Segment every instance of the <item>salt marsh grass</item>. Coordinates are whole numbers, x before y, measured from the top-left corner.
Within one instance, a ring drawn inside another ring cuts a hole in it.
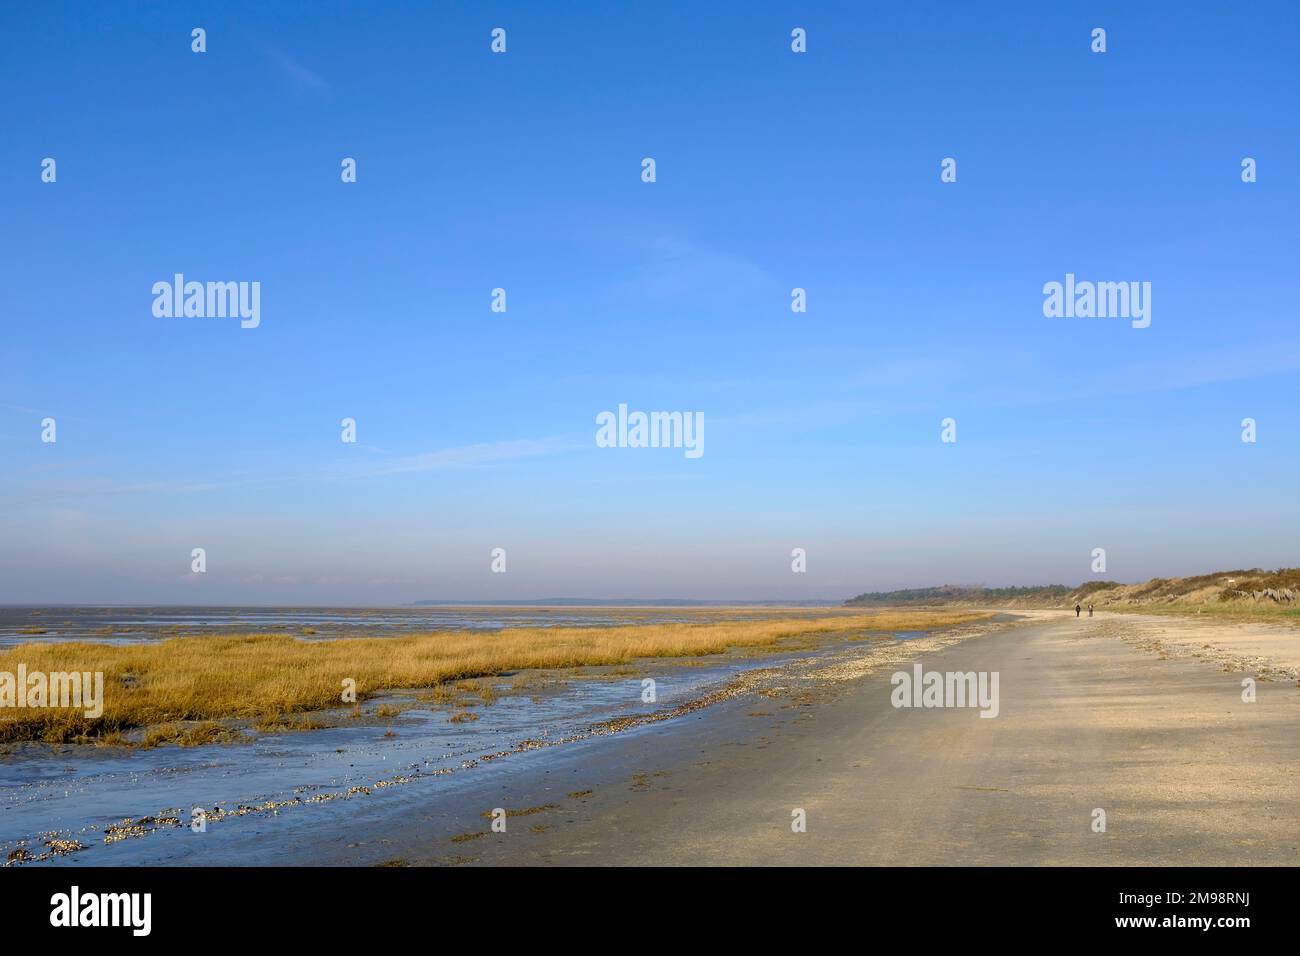
[[[125,732],[154,727],[145,740],[162,743],[174,727],[176,743],[203,743],[222,736],[210,728],[194,729],[194,722],[243,721],[264,729],[292,729],[316,726],[288,717],[342,705],[344,680],[354,680],[358,700],[387,689],[427,689],[433,698],[453,702],[472,695],[489,704],[495,692],[488,686],[462,683],[520,670],[622,665],[639,658],[696,657],[738,648],[768,649],[810,644],[828,635],[934,629],[989,617],[987,613],[968,611],[883,611],[851,614],[799,615],[761,620],[713,620],[707,623],[666,623],[604,627],[526,627],[487,632],[448,631],[394,638],[357,638],[308,642],[283,634],[174,638],[150,644],[28,643],[0,652],[0,671],[15,671],[21,662],[30,670],[103,672],[105,683],[103,715],[92,719],[79,712],[24,709],[0,710],[0,741],[43,740],[50,742],[121,741]]]

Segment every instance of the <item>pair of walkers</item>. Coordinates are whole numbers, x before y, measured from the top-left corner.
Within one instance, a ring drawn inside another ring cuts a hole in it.
[[[1075,610],[1076,612],[1076,619],[1080,616],[1082,608],[1080,604],[1076,604]],[[1094,609],[1093,605],[1090,602],[1088,609],[1089,617],[1092,617]]]

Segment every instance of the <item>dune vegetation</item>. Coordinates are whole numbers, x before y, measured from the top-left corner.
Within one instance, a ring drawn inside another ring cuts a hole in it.
[[[998,588],[951,585],[885,592],[867,592],[845,601],[848,608],[884,607],[894,608],[919,607],[1069,608],[1077,604],[1092,604],[1099,609],[1147,613],[1208,615],[1221,620],[1273,620],[1300,623],[1300,568],[1283,568],[1274,570],[1254,569],[1223,571],[1188,577],[1154,578],[1142,583],[1125,584],[1108,580],[1090,580],[1074,588],[1058,585]]]
[[[125,742],[124,733],[151,728],[172,728],[144,735],[143,742],[207,743],[230,735],[229,722],[245,722],[261,728],[306,729],[321,725],[305,714],[344,705],[344,681],[354,681],[357,702],[386,689],[434,689],[433,699],[448,700],[445,690],[462,681],[528,669],[559,669],[623,664],[643,658],[692,657],[745,648],[767,650],[813,644],[824,637],[939,628],[989,617],[984,613],[968,611],[886,611],[848,614],[831,611],[821,616],[807,614],[758,620],[664,623],[601,628],[583,627],[509,628],[491,632],[447,631],[419,635],[308,641],[281,634],[187,637],[144,643],[26,643],[0,652],[0,672],[16,673],[21,663],[28,672],[96,672],[104,674],[103,712],[93,719],[76,709],[0,708],[0,741]]]

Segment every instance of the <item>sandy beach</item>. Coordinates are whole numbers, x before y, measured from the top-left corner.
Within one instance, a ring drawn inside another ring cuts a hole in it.
[[[1241,701],[1244,658],[1265,647],[1255,628],[1119,614],[1078,619],[1058,612],[1035,612],[1013,626],[960,639],[937,637],[895,646],[880,660],[784,670],[756,689],[674,721],[514,759],[450,801],[429,801],[418,809],[369,807],[351,822],[347,837],[290,852],[290,862],[376,865],[569,864],[1166,865],[1294,865],[1300,856],[1300,695],[1295,679],[1260,681],[1256,703]],[[973,709],[901,709],[891,706],[889,673],[910,659],[930,670],[1000,672],[1000,714],[983,720]],[[1273,634],[1280,668],[1294,665],[1299,632]],[[496,806],[509,810],[507,833],[491,833],[486,815]],[[791,832],[791,812],[806,810],[807,832]],[[1106,811],[1106,832],[1091,829],[1097,807]],[[1167,653],[1174,640],[1186,653]]]

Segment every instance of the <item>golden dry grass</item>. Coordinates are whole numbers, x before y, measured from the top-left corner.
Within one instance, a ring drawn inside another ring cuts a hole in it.
[[[988,617],[988,613],[968,611],[882,611],[850,614],[800,615],[781,619],[633,625],[602,628],[511,628],[493,632],[449,631],[395,638],[360,638],[308,642],[286,634],[175,638],[148,644],[28,643],[0,652],[0,671],[15,673],[22,662],[31,671],[104,673],[103,715],[90,720],[80,711],[26,708],[0,710],[0,741],[122,741],[123,732],[144,728],[166,728],[147,737],[148,742],[204,742],[217,736],[210,729],[185,729],[185,722],[243,719],[263,728],[292,729],[315,725],[287,719],[290,715],[342,705],[343,680],[354,679],[359,700],[385,689],[430,688],[434,699],[459,702],[468,693],[490,703],[494,689],[464,681],[523,669],[556,669],[625,664],[638,658],[702,656],[740,647],[771,648],[778,643],[839,633],[932,629]]]

